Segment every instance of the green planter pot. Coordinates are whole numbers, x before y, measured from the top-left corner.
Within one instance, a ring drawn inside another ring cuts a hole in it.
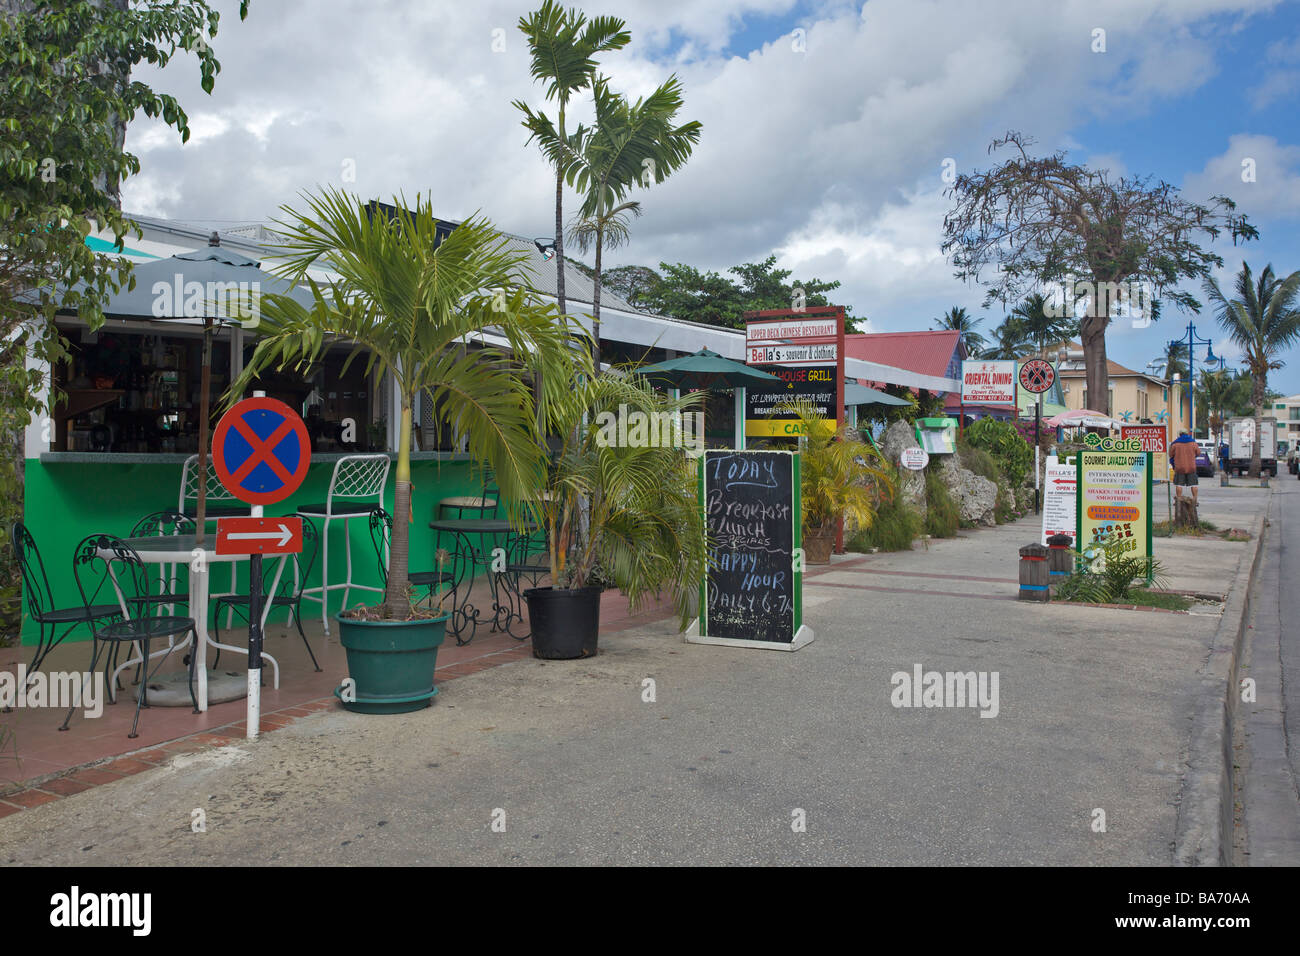
[[[434,680],[437,653],[445,638],[445,624],[451,615],[447,614],[437,618],[405,622],[352,620],[336,615],[340,638],[346,652],[349,675],[355,683],[355,701],[343,700],[343,687],[336,688],[334,693],[348,710],[361,713],[378,714],[404,713],[428,707],[437,693]]]

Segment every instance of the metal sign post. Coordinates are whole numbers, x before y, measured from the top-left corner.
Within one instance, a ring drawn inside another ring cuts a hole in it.
[[[266,554],[286,555],[302,551],[302,526],[300,518],[264,518],[262,506],[280,501],[297,491],[310,465],[310,439],[301,417],[287,405],[258,393],[236,404],[222,417],[213,435],[213,465],[223,485],[239,499],[253,505],[251,517],[222,518],[218,521],[217,550],[225,554],[250,554],[248,664],[246,737],[253,740],[259,735],[264,603],[268,596],[263,594],[262,557]]]

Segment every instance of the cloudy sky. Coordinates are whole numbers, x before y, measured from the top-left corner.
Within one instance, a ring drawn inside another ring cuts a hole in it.
[[[686,88],[682,118],[700,120],[704,135],[689,164],[668,182],[640,194],[645,211],[629,245],[611,254],[611,264],[677,262],[718,270],[773,254],[798,277],[842,280],[839,299],[881,331],[928,328],[939,312],[960,304],[991,327],[1003,318],[998,306],[983,309],[981,288],[957,282],[939,249],[946,171],[988,168],[990,138],[1012,128],[1035,138],[1039,152],[1067,149],[1069,161],[1167,180],[1195,201],[1226,193],[1257,223],[1262,238],[1241,248],[1219,239],[1225,289],[1245,258],[1257,272],[1269,261],[1283,275],[1300,267],[1300,3],[1275,0],[875,0],[860,2],[773,0],[590,0],[584,11],[626,18],[633,43],[601,62],[615,89],[641,96],[676,71]],[[214,224],[267,220],[300,192],[328,182],[372,198],[431,193],[439,214],[455,220],[480,210],[506,231],[537,237],[553,230],[554,179],[520,124],[513,98],[543,106],[543,90],[531,82],[518,18],[536,4],[503,0],[254,0],[248,21],[238,21],[236,0],[220,2],[222,30],[213,44],[224,67],[211,97],[200,92],[196,62],[180,57],[163,72],[140,70],[137,77],[177,95],[190,114],[193,137],[183,148],[174,132],[140,119],[127,138],[144,168],[123,190],[127,211]],[[1185,334],[1189,316],[1169,308],[1160,322],[1141,330],[1117,321],[1107,336],[1112,359],[1141,369],[1171,338]],[[1287,394],[1300,392],[1300,348],[1270,383]],[[1215,339],[1214,351],[1235,357],[1207,309],[1196,330]]]

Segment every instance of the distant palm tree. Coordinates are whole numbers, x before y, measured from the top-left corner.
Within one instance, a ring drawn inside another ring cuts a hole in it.
[[[1016,315],[1010,315],[993,331],[993,343],[980,353],[979,358],[989,360],[1012,360],[1020,358],[1031,348],[1033,343],[1027,337],[1024,324]]]
[[[973,329],[984,320],[971,318],[964,307],[955,306],[934,321],[934,329],[957,331],[961,333],[960,340],[965,346],[966,354],[973,357],[986,347],[987,343],[985,338]]]
[[[1079,334],[1080,328],[1078,320],[1074,318],[1054,315],[1045,296],[1037,293],[1029,296],[1014,308],[1011,314],[1017,321],[1024,339],[1033,345],[1039,358],[1044,358],[1048,347],[1070,339]]]
[[[1269,263],[1255,282],[1248,263],[1244,262],[1235,282],[1237,297],[1230,300],[1224,295],[1216,281],[1208,277],[1203,282],[1204,291],[1211,302],[1216,305],[1216,317],[1232,341],[1242,349],[1244,362],[1253,379],[1252,399],[1254,407],[1256,441],[1254,445],[1249,475],[1258,478],[1261,463],[1260,422],[1268,391],[1267,380],[1269,371],[1282,368],[1284,363],[1275,356],[1300,338],[1300,310],[1295,307],[1297,296],[1300,292],[1300,270],[1283,279],[1277,280]]]

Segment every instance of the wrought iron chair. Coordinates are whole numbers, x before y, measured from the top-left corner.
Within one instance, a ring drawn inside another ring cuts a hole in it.
[[[174,509],[165,509],[153,513],[139,520],[131,531],[131,538],[192,534],[196,533],[196,524],[193,519]],[[178,583],[177,565],[160,565],[159,580],[159,593],[152,595],[150,599],[154,606],[168,605],[168,613],[174,613],[176,604],[188,605],[188,589],[182,589]]]
[[[308,504],[297,507],[297,513],[305,519],[321,518],[321,585],[303,589],[302,599],[320,601],[322,622],[325,634],[329,634],[328,608],[330,591],[343,589],[343,606],[346,607],[351,589],[383,592],[382,588],[354,583],[352,572],[352,552],[350,540],[350,523],[353,518],[369,518],[373,508],[381,507],[391,461],[386,454],[344,456],[336,462],[324,504]],[[343,582],[331,584],[329,577],[329,526],[332,521],[343,521],[345,532],[346,576]]]
[[[196,624],[192,617],[143,615],[140,608],[153,606],[150,570],[137,553],[119,538],[105,534],[94,534],[83,539],[74,553],[73,572],[87,613],[110,597],[116,599],[121,617],[107,623],[97,620],[91,622],[93,643],[91,663],[86,678],[92,680],[102,652],[106,652],[105,673],[113,664],[122,645],[132,645],[140,656],[140,663],[147,664],[151,657],[150,646],[153,641],[166,638],[170,644],[151,675],[147,670],[139,681],[136,710],[129,739],[137,738],[140,709],[147,706],[148,685],[172,651],[198,638]],[[189,689],[195,713],[199,713],[194,687],[194,655],[190,655]],[[136,661],[128,660],[117,668],[107,683],[111,699],[116,703],[116,673]],[[61,728],[66,730],[76,706],[70,709]],[[178,644],[174,638],[185,634],[186,640]]]
[[[303,630],[301,608],[304,586],[313,565],[318,548],[318,536],[314,526],[304,519],[303,524],[302,552],[287,557],[292,565],[292,580],[279,569],[280,562],[273,560],[266,562],[263,574],[263,594],[269,608],[283,607],[288,609],[317,672],[321,670]],[[248,595],[232,595],[218,598],[214,606],[214,616],[218,619],[221,608],[225,606],[238,612],[244,620],[248,621],[250,600]],[[213,666],[217,667],[220,657],[219,648]],[[215,637],[220,642],[219,626]],[[280,579],[276,583],[277,572]]]
[[[78,626],[91,624],[93,620],[120,616],[121,610],[117,603],[88,606],[83,603],[76,606],[59,608],[54,601],[44,564],[34,538],[22,522],[15,522],[11,530],[11,540],[21,572],[25,594],[28,616],[38,626],[38,640],[32,663],[28,670],[28,679],[36,673],[50,651],[67,637]],[[58,629],[66,625],[61,635]]]
[[[375,548],[381,578],[387,587],[392,525],[392,517],[383,507],[376,507],[370,511],[369,524],[371,538]],[[425,600],[433,602],[437,596],[437,590],[441,585],[452,584],[451,593],[455,591],[455,578],[452,572],[441,571],[408,571],[408,581],[412,589],[423,588],[427,590]]]

